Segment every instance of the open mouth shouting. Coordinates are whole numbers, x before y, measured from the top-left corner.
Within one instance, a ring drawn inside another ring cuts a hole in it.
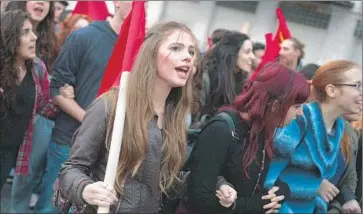
[[[176,67],[175,69],[177,72],[179,77],[183,79],[187,79],[188,78],[191,66],[187,65],[183,65],[183,66]]]
[[[43,17],[44,15],[44,9],[42,7],[38,6],[34,7],[33,11],[36,16],[39,17]]]

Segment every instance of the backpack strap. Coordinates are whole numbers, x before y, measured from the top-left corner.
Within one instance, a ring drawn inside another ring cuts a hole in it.
[[[239,136],[237,132],[236,131],[235,123],[231,116],[227,113],[225,112],[221,112],[217,115],[221,117],[222,117],[224,121],[226,121],[230,130],[231,130],[231,134],[232,136],[235,140],[239,140]]]

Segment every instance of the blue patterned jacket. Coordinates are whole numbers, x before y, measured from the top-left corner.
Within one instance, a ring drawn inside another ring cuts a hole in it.
[[[279,180],[287,183],[291,191],[291,197],[286,199],[279,211],[281,213],[327,213],[327,205],[318,194],[318,190],[321,183],[324,178],[329,179],[335,174],[337,167],[337,157],[340,147],[340,143],[344,130],[344,120],[339,117],[335,122],[332,134],[327,134],[325,125],[319,104],[314,102],[303,106],[304,115],[293,121],[287,126],[276,131],[274,142],[274,147],[275,155],[273,159],[267,175],[264,187],[269,190]]]

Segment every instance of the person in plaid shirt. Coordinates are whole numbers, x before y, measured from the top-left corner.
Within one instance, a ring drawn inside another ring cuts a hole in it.
[[[32,149],[33,129],[34,120],[36,113],[47,118],[54,119],[57,114],[57,109],[53,101],[50,96],[48,72],[43,61],[36,57],[36,43],[37,37],[34,33],[29,16],[25,13],[18,10],[6,12],[1,15],[1,28],[0,57],[3,61],[3,66],[0,70],[0,165],[1,171],[0,184],[0,188],[2,188],[13,165],[13,161],[17,155],[16,174],[23,175],[28,175],[30,167],[29,162]],[[68,88],[72,94],[74,88]],[[19,147],[19,151],[17,154],[17,147]]]

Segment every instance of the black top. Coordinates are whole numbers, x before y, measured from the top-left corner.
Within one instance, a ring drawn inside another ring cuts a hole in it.
[[[191,172],[190,179],[188,183],[188,207],[196,212],[201,213],[264,213],[263,205],[267,203],[260,198],[264,195],[266,191],[257,188],[255,194],[251,197],[257,181],[263,154],[260,149],[255,160],[248,169],[249,179],[244,173],[242,168],[243,154],[244,156],[243,142],[246,138],[245,144],[245,148],[249,142],[248,132],[249,126],[247,122],[243,120],[239,116],[235,116],[236,119],[235,124],[240,139],[238,143],[234,143],[230,130],[226,122],[222,121],[216,121],[209,124],[201,133],[191,155]],[[216,192],[217,176],[223,176],[227,181],[233,185],[238,194],[236,202],[236,206],[234,210],[220,206],[219,199],[215,196]],[[260,178],[259,186],[263,186],[270,161],[266,156],[264,169]]]
[[[1,112],[0,127],[0,148],[12,148],[17,147],[23,143],[24,137],[26,131],[30,122],[35,101],[35,97],[36,93],[35,84],[32,77],[32,72],[28,71],[20,85],[15,88],[16,93],[16,97],[15,102],[11,104],[10,108],[7,109],[6,112]]]
[[[117,35],[112,29],[107,21],[95,21],[88,26],[73,32],[66,40],[54,65],[50,87],[52,97],[60,95],[59,88],[66,84],[72,85],[76,93],[75,100],[85,111],[96,97],[109,60],[117,40]],[[80,122],[61,110],[56,120],[52,133],[52,141],[60,144],[67,145],[71,144],[73,134],[80,127]]]

